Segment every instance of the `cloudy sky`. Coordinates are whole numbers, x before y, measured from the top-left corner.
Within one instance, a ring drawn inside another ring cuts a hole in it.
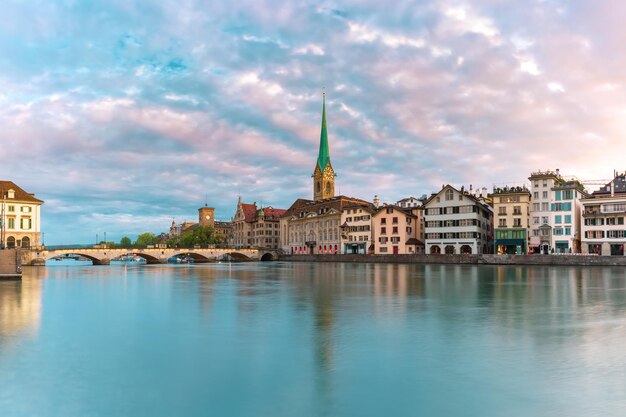
[[[322,89],[326,89],[331,160],[338,175],[336,192],[371,200],[375,194],[389,202],[438,190],[443,183],[488,186],[524,182],[531,170],[556,168],[582,179],[610,179],[614,169],[625,170],[626,96],[626,7],[622,1],[492,0],[460,1],[316,1],[84,0],[3,0],[0,15],[0,159],[2,179],[11,180],[44,200],[42,225],[46,244],[90,243],[107,232],[109,241],[144,231],[164,232],[172,221],[194,220],[205,201],[215,207],[218,220],[232,217],[239,192],[245,201],[287,209],[295,198],[312,196],[311,178],[319,141]]]

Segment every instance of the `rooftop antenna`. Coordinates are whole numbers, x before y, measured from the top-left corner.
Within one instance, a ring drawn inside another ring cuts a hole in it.
[[[205,193],[205,207],[208,207],[208,193]]]

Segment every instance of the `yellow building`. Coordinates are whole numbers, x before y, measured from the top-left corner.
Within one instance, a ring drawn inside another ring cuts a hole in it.
[[[385,205],[377,210],[373,216],[374,250],[374,254],[416,254],[424,252],[424,243],[417,238],[421,233],[421,225],[423,220],[422,209],[417,207],[409,208],[404,208],[393,205]]]
[[[11,181],[0,181],[0,231],[1,239],[0,246],[9,248],[20,247],[25,248],[41,246],[40,227],[40,208],[44,201],[35,198],[34,194],[28,193]]]
[[[494,245],[495,253],[500,254],[524,254],[528,252],[530,224],[529,218],[531,199],[531,192],[525,186],[507,187],[494,188],[493,193],[488,195],[492,199],[494,214]]]

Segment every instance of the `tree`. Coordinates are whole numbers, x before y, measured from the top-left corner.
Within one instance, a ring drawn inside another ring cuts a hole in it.
[[[183,247],[192,247],[196,245],[200,245],[203,246],[207,245],[220,243],[220,240],[218,236],[217,237],[213,228],[208,226],[198,227],[187,231],[178,237],[173,243],[177,244]]]
[[[146,232],[138,235],[136,240],[135,242],[135,246],[140,247],[145,247],[147,246],[156,244],[157,240],[157,236],[152,233]]]
[[[130,238],[126,236],[120,239],[120,247],[124,248],[128,248],[132,246],[132,242]]]

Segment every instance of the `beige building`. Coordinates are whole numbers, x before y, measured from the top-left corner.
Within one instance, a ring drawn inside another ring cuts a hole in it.
[[[582,253],[589,254],[620,256],[624,256],[626,241],[626,173],[619,174],[615,173],[614,180],[599,189],[586,198],[580,199],[583,207],[582,216],[582,228],[581,232],[582,240]]]
[[[549,170],[532,172],[530,178],[532,198],[530,209],[530,237],[529,248],[531,252],[549,254],[552,249],[552,235],[551,204],[554,202],[553,197],[552,188],[559,185],[564,181],[558,169],[554,171]]]
[[[529,219],[531,199],[531,192],[524,186],[518,186],[510,187],[505,187],[493,188],[493,193],[488,194],[493,203],[494,219],[494,253],[501,254],[525,254],[528,252],[529,230]]]
[[[249,247],[256,247],[261,248],[276,249],[280,247],[280,218],[285,213],[285,209],[276,209],[270,206],[258,209],[255,201],[253,204],[245,204],[239,197],[237,207],[232,224],[232,243],[236,248]]]
[[[353,203],[346,205],[343,209],[341,217],[341,253],[348,254],[365,254],[369,253],[370,247],[373,243],[372,238],[372,215],[375,210],[374,206],[370,204]]]
[[[416,254],[424,252],[424,242],[418,239],[421,233],[421,225],[422,211],[419,207],[405,208],[393,205],[387,205],[379,208],[374,214],[372,223],[374,232],[374,254]]]
[[[19,247],[26,248],[33,247],[37,247],[41,245],[40,221],[40,209],[43,201],[35,198],[34,194],[28,193],[11,181],[0,181],[0,232],[1,238],[0,247],[6,247],[10,248]]]

